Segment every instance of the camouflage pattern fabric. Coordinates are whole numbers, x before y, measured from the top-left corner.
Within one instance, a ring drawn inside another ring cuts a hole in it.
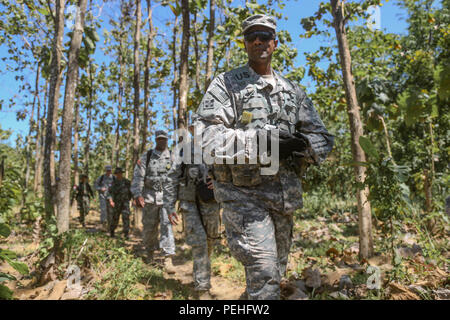
[[[292,213],[302,206],[302,191],[301,182],[289,160],[281,162],[277,174],[267,176],[261,175],[258,179],[252,178],[255,182],[253,186],[245,186],[235,182],[243,180],[239,175],[240,169],[231,165],[214,165],[214,192],[216,200],[220,203],[230,251],[236,259],[242,262],[246,269],[247,294],[250,299],[279,299],[281,277],[285,275],[286,265],[292,237]],[[333,146],[333,136],[329,134],[310,100],[299,86],[273,71],[275,87],[247,65],[221,74],[212,81],[196,113],[193,117],[195,126],[204,126],[202,148],[210,152],[217,162],[225,154],[234,161],[242,150],[234,150],[234,141],[245,138],[257,129],[277,128],[292,133],[299,132],[308,140],[310,147],[301,154],[304,160],[317,165],[324,161]],[[217,179],[219,170],[219,168],[223,179]],[[223,174],[228,169],[231,173]]]
[[[89,213],[90,207],[90,198],[93,197],[93,192],[88,182],[85,183],[81,183],[77,186],[76,187],[76,191],[75,195],[74,195],[77,201],[77,207],[79,212],[80,218],[79,216],[80,223],[84,224],[85,220],[85,216]]]
[[[211,288],[210,278],[211,272],[210,254],[211,254],[215,243],[219,237],[219,205],[216,201],[204,202],[199,199],[198,202],[181,200],[179,210],[185,220],[186,243],[192,247],[193,262],[193,270],[194,286],[196,290],[206,290]]]
[[[120,217],[122,214],[123,230],[124,235],[128,235],[130,226],[130,210],[129,201],[133,198],[130,190],[131,182],[125,178],[121,179],[115,179],[108,191],[108,200],[112,199],[114,203],[114,207],[109,211],[110,215],[108,218],[109,228],[110,231],[114,231],[117,227]]]
[[[173,200],[169,199],[171,193],[166,190],[171,178],[168,175],[171,169],[173,160],[169,150],[167,149],[162,152],[153,149],[148,165],[146,167],[147,157],[147,152],[142,155],[135,166],[133,178],[131,184],[131,192],[134,198],[141,196],[145,199],[145,206],[143,210],[143,241],[148,253],[152,252],[158,248],[158,225],[160,225],[160,237],[159,246],[165,255],[171,255],[175,254],[175,242],[172,227],[168,218],[168,214]],[[162,204],[157,204],[157,194],[162,192]]]
[[[146,204],[143,210],[143,242],[148,255],[154,252],[153,251],[158,249],[158,224],[160,227],[160,234],[159,247],[165,256],[174,255],[175,253],[175,242],[173,234],[172,226],[168,218],[168,213],[165,207],[151,204]]]
[[[105,173],[104,175],[100,176],[95,182],[94,187],[98,192],[99,196],[100,214],[100,219],[101,223],[103,223],[107,222],[107,218],[110,213],[108,212],[112,209],[111,208],[108,201],[107,200],[107,191],[115,178],[113,175],[107,176]],[[101,191],[102,188],[106,188],[106,191]]]

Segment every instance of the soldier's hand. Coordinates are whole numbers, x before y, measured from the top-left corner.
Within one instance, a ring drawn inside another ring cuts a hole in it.
[[[114,207],[115,205],[113,200],[111,198],[110,203],[111,207]]]
[[[172,225],[177,225],[179,221],[177,214],[174,212],[168,215],[169,220]]]
[[[213,180],[210,178],[208,178],[206,184],[207,184],[207,188],[213,190],[214,188],[213,184]]]
[[[135,199],[135,200],[137,207],[144,208],[145,204],[145,201],[143,197],[141,196],[136,198]]]
[[[106,188],[104,187],[100,189],[102,190],[100,191],[105,192],[106,190]]]
[[[281,159],[286,158],[294,152],[301,152],[307,149],[308,145],[308,141],[301,136],[295,136],[284,130],[280,130],[279,135],[279,154]]]

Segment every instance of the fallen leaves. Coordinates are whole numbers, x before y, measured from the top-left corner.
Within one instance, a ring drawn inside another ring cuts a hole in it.
[[[420,298],[414,291],[403,285],[398,283],[392,282],[389,284],[390,294],[390,299],[395,300],[420,300]]]

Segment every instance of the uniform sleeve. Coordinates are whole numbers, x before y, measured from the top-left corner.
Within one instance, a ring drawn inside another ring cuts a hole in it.
[[[299,97],[301,100],[300,106],[298,110],[298,114],[297,131],[305,138],[309,141],[309,147],[303,155],[308,162],[318,164],[324,161],[329,153],[332,149],[334,144],[334,136],[328,132],[318,114],[312,102],[300,88],[298,88],[299,92]]]
[[[172,165],[170,170],[167,176],[167,182],[164,187],[164,196],[165,194],[164,205],[168,213],[171,213],[175,211],[175,204],[178,198],[178,194],[179,184],[181,179],[182,173],[182,164],[175,162],[172,157]]]
[[[196,112],[193,116],[193,122],[197,129],[202,131],[202,146],[203,152],[209,154],[213,159],[220,158],[225,159],[234,158],[246,150],[234,150],[238,139],[244,144],[246,137],[246,132],[241,129],[234,129],[232,128],[237,120],[234,105],[233,107],[232,97],[229,93],[225,84],[225,78],[223,73],[213,80],[203,98]]]
[[[101,187],[100,184],[101,176],[99,177],[95,180],[94,187],[95,190],[100,191]]]
[[[131,192],[134,198],[136,198],[142,196],[142,194],[144,186],[144,182],[146,171],[146,154],[145,152],[137,162],[134,169],[133,176],[131,184]]]
[[[133,198],[133,194],[131,192],[131,183],[128,179],[127,185],[128,193],[128,200],[134,199]]]

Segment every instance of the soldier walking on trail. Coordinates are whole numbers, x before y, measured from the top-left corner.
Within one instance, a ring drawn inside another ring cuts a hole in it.
[[[143,241],[146,248],[147,258],[147,262],[153,259],[154,250],[158,249],[158,224],[160,227],[160,235],[159,246],[165,258],[164,263],[165,268],[168,273],[174,273],[171,256],[175,254],[175,242],[171,223],[169,220],[167,204],[166,198],[168,193],[165,190],[169,180],[168,174],[172,165],[172,157],[170,152],[167,147],[168,135],[165,131],[159,130],[156,133],[156,147],[143,154],[136,164],[131,185],[131,191],[135,202],[137,206],[143,208],[143,214],[142,218],[143,226]]]
[[[123,172],[122,168],[116,168],[114,172],[116,178],[109,189],[108,196],[109,203],[113,209],[109,211],[110,217],[108,217],[110,237],[114,237],[116,228],[118,224],[120,216],[122,216],[123,230],[124,237],[128,239],[129,230],[130,226],[130,207],[129,203],[132,198],[131,190],[130,192],[131,183],[129,180],[123,177]]]
[[[108,190],[112,183],[115,178],[112,174],[112,167],[108,164],[105,168],[105,174],[101,175],[95,182],[94,187],[98,192],[99,196],[100,214],[100,221],[103,227],[106,231],[107,227],[107,220],[109,213],[108,213],[111,209],[111,208],[107,199],[107,194]]]
[[[211,298],[209,291],[211,287],[210,279],[211,273],[210,255],[211,255],[215,241],[219,238],[219,231],[220,221],[219,212],[220,208],[214,197],[212,181],[209,177],[207,168],[205,164],[182,164],[174,165],[170,174],[172,186],[169,186],[172,195],[171,199],[174,205],[176,199],[180,200],[179,207],[179,212],[181,212],[185,221],[185,225],[186,243],[192,247],[194,286],[199,298]],[[170,216],[172,224],[176,224],[178,219],[176,213],[172,213]],[[193,135],[193,125],[188,128]],[[192,142],[191,147],[191,152],[195,150]],[[191,159],[195,158],[192,154]]]
[[[196,127],[204,128],[202,145],[203,151],[215,159],[213,169],[215,198],[220,204],[229,247],[232,255],[245,266],[247,287],[246,291],[248,299],[280,299],[280,279],[285,276],[292,236],[294,211],[302,206],[301,168],[309,164],[318,164],[325,160],[333,145],[333,136],[328,133],[311,101],[297,84],[283,77],[271,68],[272,55],[278,44],[276,37],[276,20],[269,16],[258,14],[247,18],[242,24],[245,48],[248,58],[248,64],[236,69],[221,74],[213,80],[203,98],[194,118]],[[254,137],[258,138],[258,146],[278,144],[279,150],[279,168],[272,175],[260,174],[265,165],[261,157],[256,157],[257,164],[249,164],[251,159],[248,150],[234,149],[233,141],[248,141]],[[245,162],[238,164],[220,164],[224,158],[233,160],[245,154]],[[280,131],[277,139],[276,129]]]
[[[89,213],[90,207],[90,199],[94,197],[94,194],[88,181],[88,176],[84,174],[80,177],[81,181],[78,186],[74,186],[74,192],[71,201],[72,204],[74,198],[76,199],[79,213],[79,220],[83,227],[85,227],[85,216]]]

